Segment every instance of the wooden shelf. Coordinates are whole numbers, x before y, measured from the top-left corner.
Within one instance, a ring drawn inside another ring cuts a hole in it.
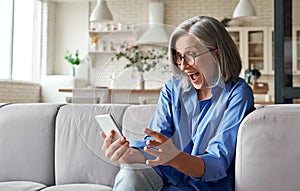
[[[264,58],[262,57],[249,57],[249,60],[264,60]]]
[[[72,93],[72,90],[74,89],[70,89],[66,88],[68,89],[62,88],[61,88],[57,91],[64,93]]]
[[[90,54],[112,54],[116,53],[116,51],[89,51]]]
[[[261,42],[249,42],[249,45],[263,45],[265,43]]]
[[[89,34],[92,38],[92,36],[99,35],[103,36],[104,34],[104,36],[109,34],[120,33],[131,33],[134,31],[130,30],[114,30],[110,31],[89,31]]]

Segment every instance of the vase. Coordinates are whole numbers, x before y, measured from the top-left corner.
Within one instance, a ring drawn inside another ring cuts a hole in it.
[[[71,73],[73,77],[76,77],[78,69],[79,66],[77,65],[72,65],[72,69]]]
[[[143,72],[139,72],[138,74],[137,81],[137,89],[141,89],[141,90],[145,89],[145,82]]]

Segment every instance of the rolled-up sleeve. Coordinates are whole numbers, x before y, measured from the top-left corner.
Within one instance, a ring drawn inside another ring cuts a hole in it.
[[[201,179],[201,180],[205,182],[219,180],[217,179],[221,179],[227,176],[226,170],[220,158],[215,158],[213,155],[209,154],[205,154],[201,156],[201,157],[204,162],[205,166],[205,172]],[[193,179],[196,180],[200,180],[198,179]]]

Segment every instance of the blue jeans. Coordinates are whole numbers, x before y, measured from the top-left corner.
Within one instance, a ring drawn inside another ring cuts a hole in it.
[[[120,170],[115,179],[115,184],[113,190],[116,191],[148,191],[158,191],[162,190],[163,186],[163,181],[162,179],[156,172],[153,168],[146,165],[140,164],[135,164],[133,165],[123,165]]]

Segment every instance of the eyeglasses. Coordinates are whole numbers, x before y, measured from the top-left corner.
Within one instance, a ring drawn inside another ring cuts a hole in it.
[[[180,54],[175,53],[174,56],[174,61],[176,62],[177,66],[181,66],[183,62],[183,61],[187,64],[191,66],[193,66],[195,62],[195,58],[198,57],[202,56],[203,55],[212,51],[216,50],[216,48],[212,49],[210,49],[207,51],[200,53],[196,55],[185,55],[185,53],[182,57]]]

